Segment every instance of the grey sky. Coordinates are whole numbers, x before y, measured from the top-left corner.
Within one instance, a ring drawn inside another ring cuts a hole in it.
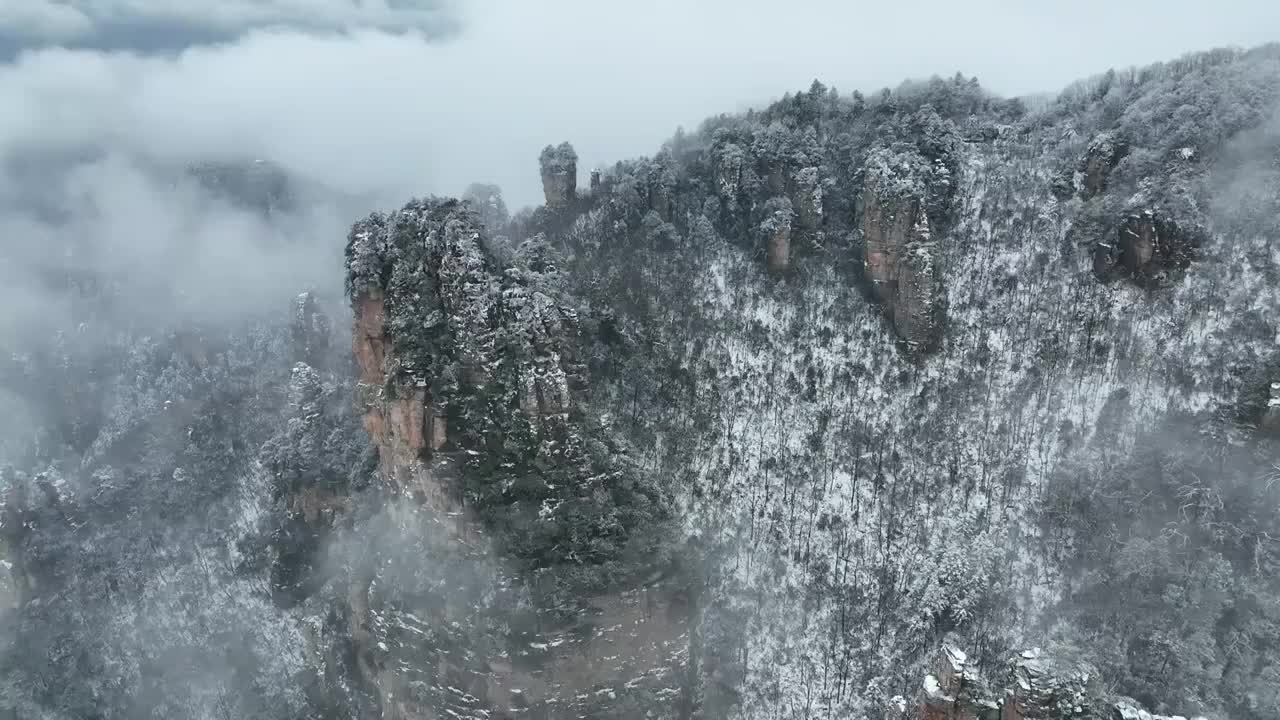
[[[453,0],[0,0],[0,53],[10,55],[21,46],[37,47],[57,44],[95,49],[132,49],[147,52],[179,49],[191,45],[230,41],[249,29],[280,26],[319,30],[380,29],[390,31],[414,29],[442,35],[454,26]]]
[[[871,90],[909,78],[963,71],[1003,95],[1053,90],[1113,66],[1143,64],[1221,45],[1248,46],[1280,38],[1280,3],[1264,0],[1200,3],[1147,0],[1054,2],[999,1],[858,3],[833,0],[651,0],[641,4],[588,0],[478,0],[450,4],[462,32],[430,45],[414,29],[438,29],[446,19],[429,4],[383,0],[359,8],[344,0],[182,0],[0,0],[0,32],[38,47],[61,37],[84,40],[126,24],[155,29],[177,22],[189,32],[165,43],[139,35],[138,50],[190,42],[188,51],[139,57],[90,49],[32,51],[0,69],[0,93],[8,106],[0,121],[0,148],[103,142],[160,158],[239,152],[264,157],[349,191],[383,190],[388,198],[426,192],[455,193],[472,180],[498,182],[514,207],[539,199],[536,158],[544,143],[571,140],[587,166],[652,152],[679,124],[691,127],[708,115],[758,104],[818,78],[843,90]],[[297,29],[346,29],[342,34],[305,34]],[[390,34],[361,29],[372,27],[409,31]]]

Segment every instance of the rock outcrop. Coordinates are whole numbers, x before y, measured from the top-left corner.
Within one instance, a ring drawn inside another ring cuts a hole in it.
[[[886,154],[872,159],[867,175],[867,183],[860,198],[864,273],[899,337],[911,348],[923,351],[935,350],[941,340],[943,327],[942,312],[943,291],[940,273],[937,239],[933,237],[925,208],[924,193],[912,176],[912,163]]]
[[[958,647],[948,644],[941,649],[933,672],[927,675],[922,684],[916,716],[922,720],[1187,720],[1182,716],[1167,716],[1150,713],[1130,698],[1107,696],[1101,686],[1099,673],[1089,665],[1063,662],[1046,656],[1038,648],[1022,652],[1009,659],[999,684],[991,685]],[[911,716],[906,699],[898,697],[891,702],[886,714],[887,719],[898,720]]]
[[[1124,140],[1111,133],[1102,133],[1093,139],[1080,163],[1078,183],[1081,197],[1087,200],[1101,194],[1106,190],[1108,178],[1112,170],[1128,152],[1129,146]]]
[[[765,206],[765,220],[760,227],[765,239],[767,268],[773,273],[784,273],[791,265],[791,243],[792,223],[794,215],[790,201],[783,197],[773,199]]]
[[[576,199],[577,176],[577,154],[567,141],[557,146],[547,145],[540,155],[540,169],[546,205],[550,208],[566,207]]]
[[[589,455],[587,443],[608,441],[585,423],[574,396],[584,390],[575,357],[577,315],[556,302],[539,278],[555,269],[535,248],[522,248],[527,264],[502,270],[486,250],[481,224],[467,205],[451,201],[417,201],[390,215],[376,215],[355,225],[348,248],[349,288],[355,313],[353,340],[365,426],[378,451],[380,473],[392,498],[404,498],[432,530],[413,536],[441,566],[416,583],[385,585],[374,572],[352,585],[349,603],[362,676],[375,690],[386,717],[429,717],[431,708],[448,707],[460,717],[595,716],[629,705],[654,707],[678,701],[678,677],[688,652],[687,607],[678,588],[653,579],[656,566],[635,559],[661,560],[662,500],[638,488],[618,460]],[[593,527],[600,521],[612,527],[589,538],[590,550],[559,534]],[[431,639],[406,645],[405,634],[424,634]],[[628,553],[607,550],[615,539]],[[440,611],[409,612],[408,607],[436,608]]]
[[[314,368],[321,369],[326,366],[330,343],[331,325],[328,316],[321,310],[315,293],[310,291],[301,294],[296,298],[294,306],[294,320],[290,327],[291,356],[294,361],[304,363]]]
[[[1119,224],[1114,240],[1098,242],[1094,249],[1094,272],[1100,279],[1107,280],[1120,276],[1129,278],[1142,285],[1155,286],[1165,281],[1170,274],[1187,268],[1199,243],[1195,233],[1152,210],[1146,210],[1128,216]]]

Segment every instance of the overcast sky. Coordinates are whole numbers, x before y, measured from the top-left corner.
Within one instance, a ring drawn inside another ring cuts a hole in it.
[[[681,123],[690,128],[707,115],[758,104],[818,78],[843,90],[871,90],[912,77],[965,72],[1002,95],[1050,91],[1109,67],[1143,64],[1221,45],[1249,46],[1280,38],[1280,3],[1271,0],[1192,2],[1161,0],[1025,2],[987,0],[859,3],[848,0],[650,0],[624,3],[595,0],[300,0],[0,0],[0,34],[11,62],[0,66],[0,150],[102,142],[163,158],[239,152],[268,158],[346,190],[382,190],[391,198],[412,193],[457,193],[471,180],[498,182],[514,207],[539,200],[536,155],[545,143],[571,140],[588,166],[651,152]]]

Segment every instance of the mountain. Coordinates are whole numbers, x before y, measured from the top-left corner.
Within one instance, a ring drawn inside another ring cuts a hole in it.
[[[323,294],[300,295],[291,316],[207,334],[124,339],[111,366],[97,345],[5,368],[5,389],[45,387],[52,398],[94,391],[96,415],[70,412],[6,477],[3,535],[13,577],[3,636],[4,698],[15,717],[544,717],[548,718],[1139,717],[1150,712],[1255,720],[1280,717],[1280,350],[1280,247],[1280,46],[1205,53],[1083,81],[1047,101],[996,98],[965,76],[910,83],[869,98],[815,85],[756,112],[713,118],[647,157],[592,171],[583,189],[571,144],[549,145],[539,158],[546,205],[509,216],[495,187],[475,185],[462,200],[424,197],[356,221],[346,240],[346,289],[352,333]]]

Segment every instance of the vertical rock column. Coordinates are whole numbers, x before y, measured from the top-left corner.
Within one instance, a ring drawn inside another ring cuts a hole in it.
[[[782,196],[769,201],[765,208],[766,218],[761,226],[766,241],[766,259],[768,268],[771,272],[780,273],[789,269],[791,257],[791,236],[794,214],[790,201]]]
[[[550,208],[560,208],[570,205],[576,198],[577,166],[578,157],[574,149],[567,141],[557,146],[548,145],[542,152],[540,158],[540,169],[546,205]]]
[[[873,187],[865,189],[861,198],[864,264],[865,275],[898,335],[913,349],[932,350],[941,342],[942,329],[939,306],[944,294],[938,270],[937,248],[920,200],[885,195]]]
[[[293,362],[301,362],[318,369],[324,368],[330,340],[331,323],[319,306],[315,293],[309,291],[301,294],[295,300],[295,316],[290,328],[291,352]]]
[[[924,681],[919,715],[922,720],[973,720],[977,715],[968,705],[962,695],[965,690],[967,655],[953,646],[945,645],[939,657],[935,674],[928,675]]]

